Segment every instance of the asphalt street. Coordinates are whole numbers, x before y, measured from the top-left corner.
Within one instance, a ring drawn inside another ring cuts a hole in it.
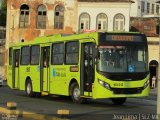
[[[118,120],[119,116],[117,115],[123,116],[127,116],[131,117],[135,119],[141,119],[145,120],[149,116],[150,120],[154,120],[152,115],[156,115],[156,94],[152,94],[148,97],[142,98],[131,98],[127,99],[127,101],[124,105],[118,106],[113,105],[110,99],[93,100],[89,100],[84,104],[77,104],[73,103],[71,99],[69,97],[59,96],[44,96],[40,98],[31,98],[26,95],[24,91],[14,90],[13,90],[6,86],[2,86],[4,87],[0,87],[0,106],[2,107],[6,107],[6,103],[9,102],[16,102],[17,104],[17,108],[21,110],[26,111],[32,112],[49,116],[56,116],[57,118],[57,110],[64,109],[69,110],[70,114],[69,118],[71,119],[82,120],[86,120],[90,119],[94,120],[107,118],[107,120],[114,119],[114,120]]]

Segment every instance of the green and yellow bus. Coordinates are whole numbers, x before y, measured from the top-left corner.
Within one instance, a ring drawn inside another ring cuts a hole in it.
[[[126,100],[126,98],[133,97],[141,97],[148,96],[149,92],[149,81],[148,58],[148,49],[146,36],[144,34],[136,33],[125,32],[121,33],[111,32],[95,32],[91,33],[87,33],[68,35],[61,35],[61,34],[39,37],[30,42],[23,42],[15,44],[10,45],[9,50],[8,58],[7,77],[8,75],[7,81],[10,88],[14,89],[25,90],[28,96],[32,97],[43,93],[68,96],[71,96],[74,102],[78,103],[82,103],[88,98],[94,99],[111,98],[114,104],[123,104]]]

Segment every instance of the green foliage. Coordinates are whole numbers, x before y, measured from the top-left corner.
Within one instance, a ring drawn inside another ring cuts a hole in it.
[[[0,15],[0,26],[6,26],[6,22],[7,10],[7,1],[5,0],[0,1],[2,2],[1,6]]]
[[[2,5],[1,6],[2,10],[7,10],[7,1],[6,0],[2,0]]]

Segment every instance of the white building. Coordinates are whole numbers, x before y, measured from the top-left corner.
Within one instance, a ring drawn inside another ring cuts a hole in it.
[[[97,30],[114,31],[129,31],[130,12],[130,5],[133,3],[126,0],[79,0],[78,5],[78,18],[77,22],[78,24],[77,31],[90,30]]]
[[[131,6],[131,17],[158,17],[158,16],[160,12],[160,4],[155,2],[159,1],[157,0],[133,0],[134,2]]]
[[[158,22],[160,18],[160,3],[156,3],[160,0],[134,0],[134,2],[131,6],[131,15],[132,19],[130,20],[135,19],[132,21],[131,22],[133,26],[134,21],[137,25],[135,26],[138,28],[135,28],[148,36],[147,39],[148,43],[149,55],[149,61],[150,77],[150,82],[153,75],[154,76],[158,77],[158,66],[160,65],[159,60],[159,36],[156,29],[157,29],[156,27],[158,26],[159,22]]]

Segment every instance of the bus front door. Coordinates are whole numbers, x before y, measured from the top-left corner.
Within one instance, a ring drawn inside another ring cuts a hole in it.
[[[91,91],[92,93],[92,84],[94,81],[94,54],[93,50],[95,45],[93,44],[95,43],[84,43],[86,44],[82,44],[81,55],[81,95],[84,96],[84,92],[88,92],[88,96],[92,96],[90,94]]]
[[[19,60],[20,55],[20,51],[21,50],[17,49],[13,51],[13,67],[11,68],[13,68],[12,72],[13,70],[13,74],[12,78],[13,76],[12,81],[12,87],[16,89],[20,88],[19,87],[19,66],[20,58]]]
[[[50,85],[48,85],[49,79],[49,60],[50,56],[49,58],[50,54],[50,47],[48,46],[46,47],[42,47],[41,50],[41,66],[40,79],[41,83],[40,81],[41,91],[48,91],[49,90],[48,86]]]

